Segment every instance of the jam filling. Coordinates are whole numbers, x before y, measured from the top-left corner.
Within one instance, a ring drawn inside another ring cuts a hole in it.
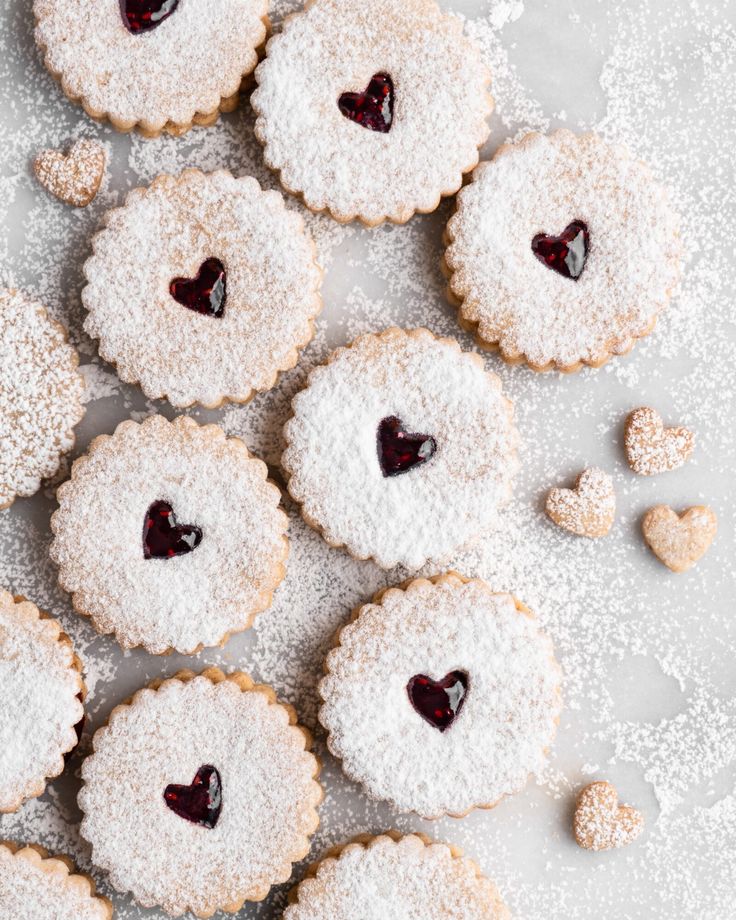
[[[177,302],[190,309],[201,314],[221,318],[224,313],[226,298],[226,273],[223,265],[217,258],[210,258],[201,264],[197,278],[176,278],[170,282],[170,294]]]
[[[169,558],[189,553],[199,545],[203,535],[201,529],[193,525],[180,525],[176,523],[176,518],[170,503],[160,500],[155,502],[149,507],[144,520],[143,539],[144,558]]]
[[[344,116],[366,128],[382,133],[389,133],[392,124],[394,104],[394,88],[392,78],[387,73],[377,73],[371,79],[366,90],[360,93],[348,92],[341,94],[338,100],[338,107]]]
[[[534,254],[542,263],[565,277],[577,280],[584,269],[589,249],[590,237],[587,226],[583,221],[575,220],[568,225],[560,236],[554,236],[541,233],[536,235],[532,240],[532,250]]]
[[[377,432],[377,449],[379,461],[384,477],[399,475],[429,460],[435,452],[437,445],[435,439],[430,435],[407,432],[403,427],[400,419],[395,416],[385,417],[380,423]]]
[[[407,683],[407,692],[411,703],[416,712],[426,721],[442,733],[450,727],[461,711],[468,689],[469,679],[466,672],[459,670],[450,671],[443,679],[436,681],[423,674],[416,675]]]
[[[120,0],[121,13],[123,18],[123,22],[131,33],[138,34],[154,29],[173,13],[178,6],[179,0]]]
[[[214,766],[204,764],[198,770],[191,785],[169,784],[164,791],[164,802],[175,814],[191,822],[211,829],[216,826],[222,807],[222,787],[220,774]]]

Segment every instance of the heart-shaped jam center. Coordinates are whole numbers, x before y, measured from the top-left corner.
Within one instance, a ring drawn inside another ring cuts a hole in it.
[[[217,258],[210,258],[201,264],[197,278],[176,278],[170,282],[170,294],[180,304],[198,313],[221,318],[224,313],[226,298],[226,273],[223,265]]]
[[[344,116],[366,128],[383,133],[388,133],[391,127],[393,119],[394,97],[394,90],[392,78],[387,73],[377,73],[371,79],[366,90],[360,93],[348,92],[341,94],[338,100],[338,107]]]
[[[193,823],[212,829],[217,823],[222,807],[222,787],[220,774],[214,766],[204,764],[198,770],[190,785],[169,784],[164,791],[164,802],[175,814]]]
[[[405,430],[400,419],[394,415],[383,419],[379,425],[377,435],[377,448],[379,463],[385,477],[398,475],[426,462],[432,457],[436,450],[436,441],[431,435],[410,433]]]
[[[539,260],[548,267],[565,277],[577,280],[584,269],[589,249],[590,237],[587,226],[583,221],[575,220],[568,225],[560,236],[555,236],[539,233],[532,240],[532,251]]]
[[[416,675],[407,683],[407,692],[412,705],[416,712],[430,724],[441,732],[449,728],[461,711],[467,693],[469,680],[466,672],[459,670],[453,670],[440,680],[435,680],[423,674]]]
[[[203,535],[201,529],[193,525],[180,525],[176,523],[176,518],[170,504],[161,500],[154,502],[149,508],[144,519],[143,542],[144,558],[169,558],[189,553],[199,545]]]
[[[158,26],[176,10],[179,0],[120,0],[120,4],[123,21],[130,32],[137,34],[152,30]]]

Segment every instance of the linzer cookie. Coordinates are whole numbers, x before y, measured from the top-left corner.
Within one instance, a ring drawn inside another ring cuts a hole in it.
[[[283,920],[385,920],[392,917],[404,920],[426,920],[431,917],[446,920],[510,920],[511,915],[503,903],[495,885],[481,874],[479,867],[454,846],[435,842],[420,833],[403,836],[393,831],[376,837],[363,836],[348,844],[334,849],[321,861],[310,868],[307,876],[290,894],[290,903],[283,915]]]
[[[372,227],[387,219],[402,224],[416,212],[434,211],[442,196],[453,195],[462,184],[462,176],[478,163],[478,149],[487,139],[492,100],[488,93],[489,77],[477,46],[463,35],[461,20],[442,11],[433,0],[312,0],[304,10],[286,19],[282,31],[268,42],[266,59],[256,69],[257,88],[251,99],[257,114],[256,135],[264,145],[266,164],[278,171],[284,188],[300,196],[312,211],[327,210],[340,222],[358,219]]]
[[[230,634],[248,628],[258,613],[269,607],[273,592],[285,574],[287,516],[279,507],[280,491],[268,478],[265,464],[251,456],[241,440],[227,437],[217,425],[200,426],[186,416],[170,421],[155,415],[139,425],[131,421],[120,424],[113,435],[95,438],[87,454],[73,463],[71,478],[58,489],[59,508],[50,519],[54,537],[49,554],[59,566],[59,584],[70,593],[77,612],[90,617],[100,633],[113,633],[124,648],[142,645],[151,653],[162,654],[174,649],[185,654],[226,642]]]
[[[159,907],[176,917],[188,910],[198,917],[209,917],[218,910],[238,912],[246,901],[262,901],[272,886],[289,880],[293,863],[305,857],[319,821],[316,809],[323,795],[317,781],[319,762],[309,751],[311,740],[308,732],[297,725],[294,709],[278,702],[272,688],[255,684],[241,671],[229,675],[210,667],[198,676],[189,670],[140,691],[112,711],[107,725],[93,736],[94,753],[83,762],[79,804],[84,814],[80,833],[92,846],[92,862],[107,872],[115,889],[130,893],[143,907]]]
[[[145,136],[156,136],[163,132],[179,135],[194,125],[210,125],[220,113],[236,108],[241,82],[254,68],[267,31],[267,0],[100,0],[92,5],[85,0],[34,0],[33,9],[37,21],[35,36],[48,70],[60,83],[69,100],[80,103],[93,119],[108,119],[118,131],[137,129]]]
[[[99,341],[100,354],[114,365],[125,382],[138,382],[149,398],[166,398],[178,408],[197,403],[214,408],[227,399],[244,403],[256,392],[273,387],[279,373],[296,365],[299,350],[312,339],[314,318],[321,308],[321,270],[315,262],[315,249],[299,215],[286,209],[280,193],[262,190],[253,177],[235,178],[223,169],[210,175],[188,169],[177,177],[160,176],[148,187],[131,191],[123,207],[107,213],[105,228],[92,240],[94,253],[84,266],[88,283],[81,295],[89,314],[84,328]]]
[[[66,332],[59,324],[51,320],[43,307],[20,292],[0,289],[0,510],[9,506],[17,496],[30,496],[40,488],[42,478],[49,477],[58,471],[61,456],[71,450],[74,444],[74,427],[83,416],[84,380],[77,370],[78,358],[76,351],[68,342]]]
[[[112,906],[108,899],[97,895],[93,880],[88,876],[76,872],[70,860],[62,856],[50,857],[45,849],[37,845],[21,846],[6,841],[0,843],[0,916],[14,920],[112,920],[113,914]]]
[[[77,728],[84,716],[83,701],[85,689],[81,674],[81,663],[75,654],[71,643],[56,620],[43,613],[32,603],[0,589],[0,696],[3,700],[0,717],[0,813],[14,812],[28,799],[42,794],[49,779],[57,777],[64,770],[64,758],[78,743]],[[0,910],[0,916],[15,917],[13,913]],[[2,897],[3,885],[0,881],[0,908],[4,903]]]
[[[393,327],[379,334],[362,335],[349,347],[336,350],[326,363],[310,374],[307,387],[293,399],[293,417],[285,427],[286,448],[282,459],[291,495],[301,504],[304,517],[332,546],[345,546],[356,558],[372,558],[385,569],[400,564],[416,569],[429,560],[440,561],[489,530],[496,520],[499,507],[510,498],[518,438],[511,404],[503,395],[498,377],[486,371],[479,356],[462,352],[455,340],[438,338],[425,329],[406,331]]]
[[[576,135],[565,129],[545,136],[533,132],[515,144],[503,145],[491,161],[480,165],[458,197],[457,211],[447,226],[444,266],[449,279],[448,294],[458,307],[461,325],[475,333],[480,346],[498,350],[509,363],[527,362],[534,370],[577,371],[582,365],[601,366],[610,356],[625,354],[638,339],[650,333],[679,281],[682,257],[679,223],[666,191],[656,183],[649,168],[618,146],[609,146],[594,134]]]
[[[518,791],[542,767],[559,718],[561,674],[548,639],[539,631],[535,617],[511,595],[493,592],[485,582],[451,573],[431,579],[416,579],[399,588],[391,588],[357,611],[352,621],[340,631],[335,648],[328,654],[319,691],[324,703],[318,717],[328,733],[327,745],[351,779],[362,783],[371,797],[388,801],[399,811],[414,811],[426,819],[448,814],[460,817],[476,807],[492,807],[504,796]]]

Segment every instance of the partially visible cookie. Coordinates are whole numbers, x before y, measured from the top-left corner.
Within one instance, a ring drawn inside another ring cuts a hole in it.
[[[592,467],[581,472],[573,489],[553,488],[548,494],[545,507],[548,517],[560,527],[574,534],[591,538],[605,536],[611,529],[615,516],[615,493],[611,477],[603,469]]]
[[[0,843],[0,916],[6,920],[112,920],[113,910],[109,900],[96,894],[94,882],[89,876],[76,872],[71,860],[63,856],[50,857],[45,849],[36,845],[22,846],[6,841]]]
[[[454,846],[435,842],[421,834],[403,836],[393,831],[376,837],[365,836],[332,851],[318,863],[311,867],[307,876],[290,894],[290,903],[283,915],[284,920],[358,920],[398,918],[402,920],[510,920],[511,916],[494,884],[482,875],[479,867]]]
[[[624,438],[625,451],[629,465],[634,472],[641,475],[652,475],[676,469],[682,466],[691,455],[695,445],[695,437],[691,431],[683,427],[664,428],[662,418],[656,410],[650,407],[641,407],[631,411],[626,420]]]
[[[623,847],[634,841],[644,829],[644,820],[641,812],[631,806],[618,804],[618,795],[614,786],[607,781],[598,781],[587,786],[579,793],[574,816],[574,835],[579,847],[596,851]]]
[[[63,202],[79,208],[86,207],[96,197],[104,175],[106,163],[105,149],[94,141],[83,139],[74,143],[67,153],[54,149],[47,149],[40,152],[34,160],[34,172],[39,183],[50,193]]]
[[[61,455],[70,451],[74,444],[74,428],[83,416],[84,381],[78,370],[78,353],[68,342],[66,332],[61,325],[50,319],[44,307],[18,291],[0,289],[0,510],[9,506],[17,496],[30,496],[40,488],[42,478],[51,477],[58,469]]]
[[[706,506],[694,506],[679,515],[667,505],[660,505],[648,510],[642,521],[642,531],[646,542],[657,557],[674,572],[680,573],[688,570],[705,554],[715,537],[717,529],[717,519],[715,513]]]

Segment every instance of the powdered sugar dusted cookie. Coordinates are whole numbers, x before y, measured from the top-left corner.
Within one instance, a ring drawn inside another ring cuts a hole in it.
[[[574,534],[591,538],[604,536],[611,530],[615,517],[615,494],[612,477],[600,468],[593,467],[583,471],[579,476],[573,489],[555,488],[551,489],[547,497],[545,509],[549,518],[560,527]]]
[[[58,469],[61,456],[74,446],[74,427],[83,416],[84,381],[77,369],[78,355],[68,343],[65,329],[49,318],[44,308],[20,292],[0,289],[0,445],[0,509],[8,507],[16,497],[33,495],[40,487],[41,478],[52,476]]]
[[[51,527],[55,537],[49,552],[59,567],[59,584],[70,593],[76,610],[90,617],[100,633],[114,632],[122,647],[144,646],[154,654],[174,649],[185,654],[226,642],[231,633],[248,628],[257,614],[270,606],[273,591],[285,574],[287,518],[279,507],[280,491],[267,478],[266,464],[252,457],[241,440],[227,437],[216,425],[200,426],[185,416],[170,422],[158,415],[138,424],[131,421],[120,424],[113,435],[94,439],[87,454],[73,464],[71,479],[58,489],[59,508],[52,517]]]
[[[448,224],[445,267],[448,274],[450,299],[459,306],[461,325],[475,332],[480,345],[500,350],[502,357],[512,363],[525,361],[536,370],[576,371],[584,364],[598,367],[612,355],[621,355],[651,331],[679,281],[682,252],[678,221],[666,192],[655,181],[649,169],[620,146],[609,146],[594,134],[577,135],[563,129],[547,136],[531,133],[517,143],[502,146],[490,162],[479,165],[470,184],[459,193],[457,211]]]
[[[107,119],[120,131],[136,128],[144,135],[155,136],[164,131],[179,135],[195,124],[212,125],[220,112],[236,108],[241,81],[257,65],[257,49],[266,37],[268,0],[100,0],[92,5],[84,0],[34,0],[33,8],[37,23],[35,39],[43,54],[45,64],[71,101],[79,102],[94,119]]]
[[[642,521],[642,532],[647,543],[656,556],[672,571],[679,573],[689,570],[703,556],[710,546],[717,532],[717,518],[714,512],[706,506],[694,506],[679,515],[667,505],[660,505],[648,510]]]
[[[295,710],[278,702],[273,691],[240,672],[227,675],[214,667],[197,676],[189,670],[141,691],[111,713],[108,724],[94,734],[94,753],[83,762],[79,803],[84,815],[80,833],[92,846],[92,862],[109,872],[112,885],[118,890],[128,892],[144,907],[159,906],[176,917],[189,909],[198,917],[210,917],[217,909],[236,913],[246,901],[263,900],[272,885],[287,881],[293,864],[308,854],[310,836],[319,824],[316,809],[323,795],[317,780],[319,762],[309,751],[310,735],[296,724]]]
[[[643,831],[644,823],[642,814],[633,807],[626,805],[619,805],[617,791],[613,785],[603,780],[586,786],[579,794],[574,817],[574,834],[577,844],[583,848],[597,851],[623,847],[634,841]]]
[[[49,192],[62,201],[75,207],[87,207],[96,196],[104,175],[106,163],[105,149],[94,141],[83,139],[74,143],[67,153],[54,149],[43,150],[35,157],[34,170],[37,180]]]
[[[555,732],[561,706],[559,687],[561,675],[549,641],[538,629],[535,617],[509,594],[494,593],[485,582],[451,573],[430,580],[419,579],[389,590],[361,608],[341,633],[325,664],[326,675],[318,687],[324,703],[318,717],[328,733],[328,746],[351,779],[361,782],[372,797],[389,800],[395,808],[429,818],[447,814],[461,816],[475,807],[492,807],[504,796],[522,789],[530,774],[540,770]]]
[[[266,59],[256,70],[258,86],[251,99],[257,113],[256,134],[265,147],[266,164],[278,171],[285,189],[300,195],[312,211],[328,210],[339,221],[358,219],[371,226],[387,219],[403,223],[415,212],[434,211],[442,196],[454,194],[461,185],[463,175],[478,163],[478,150],[490,133],[486,121],[493,104],[487,90],[489,77],[477,47],[463,34],[460,20],[441,11],[434,0],[371,0],[311,0],[303,11],[285,20],[283,31],[268,42]]]
[[[16,811],[25,800],[43,794],[48,780],[59,775],[64,769],[64,756],[78,744],[76,727],[85,716],[82,701],[85,691],[81,675],[81,663],[75,654],[70,639],[62,632],[58,622],[44,614],[32,603],[0,589],[0,696],[3,701],[0,713],[0,813]],[[0,917],[16,917],[13,913],[0,910]],[[3,905],[3,885],[0,880],[0,909]]]
[[[188,169],[178,177],[160,176],[148,187],[131,191],[124,206],[108,213],[105,228],[93,240],[94,253],[84,266],[88,282],[81,296],[89,314],[84,328],[100,341],[100,355],[117,365],[119,375],[125,382],[139,382],[149,398],[166,398],[177,407],[197,402],[213,408],[226,399],[242,402],[274,385],[279,372],[295,366],[299,351],[313,336],[313,320],[321,308],[321,271],[315,261],[315,249],[299,215],[286,210],[282,197],[275,191],[262,191],[255,178],[237,178],[222,170],[209,175]]]
[[[284,913],[284,920],[384,920],[391,917],[406,920],[426,920],[433,917],[445,920],[510,920],[511,915],[503,903],[496,886],[482,875],[478,866],[453,846],[431,841],[427,836],[414,834],[405,836],[390,832],[377,837],[364,837],[331,851],[326,858],[311,868],[307,877],[291,892],[289,905]]]
[[[664,428],[661,416],[652,407],[640,407],[632,411],[627,417],[625,427],[625,449],[628,462],[633,471],[641,475],[651,475],[676,469],[683,465],[691,455],[695,445],[695,438],[691,431],[683,427]]]
[[[510,496],[518,440],[511,403],[503,396],[499,379],[486,371],[479,356],[461,352],[455,340],[437,338],[425,329],[406,331],[394,328],[360,337],[349,347],[339,349],[310,375],[307,387],[293,399],[293,417],[284,428],[287,445],[281,463],[290,477],[289,492],[302,506],[303,517],[333,545],[344,546],[358,558],[372,557],[385,569],[401,563],[416,569],[429,559],[440,561],[493,526],[499,508]]]
[[[0,842],[0,916],[14,920],[100,920],[112,920],[113,913],[111,903],[105,898],[96,895],[94,882],[89,876],[75,873],[73,864],[65,857],[49,857],[45,849],[35,845],[22,847],[9,842]]]

